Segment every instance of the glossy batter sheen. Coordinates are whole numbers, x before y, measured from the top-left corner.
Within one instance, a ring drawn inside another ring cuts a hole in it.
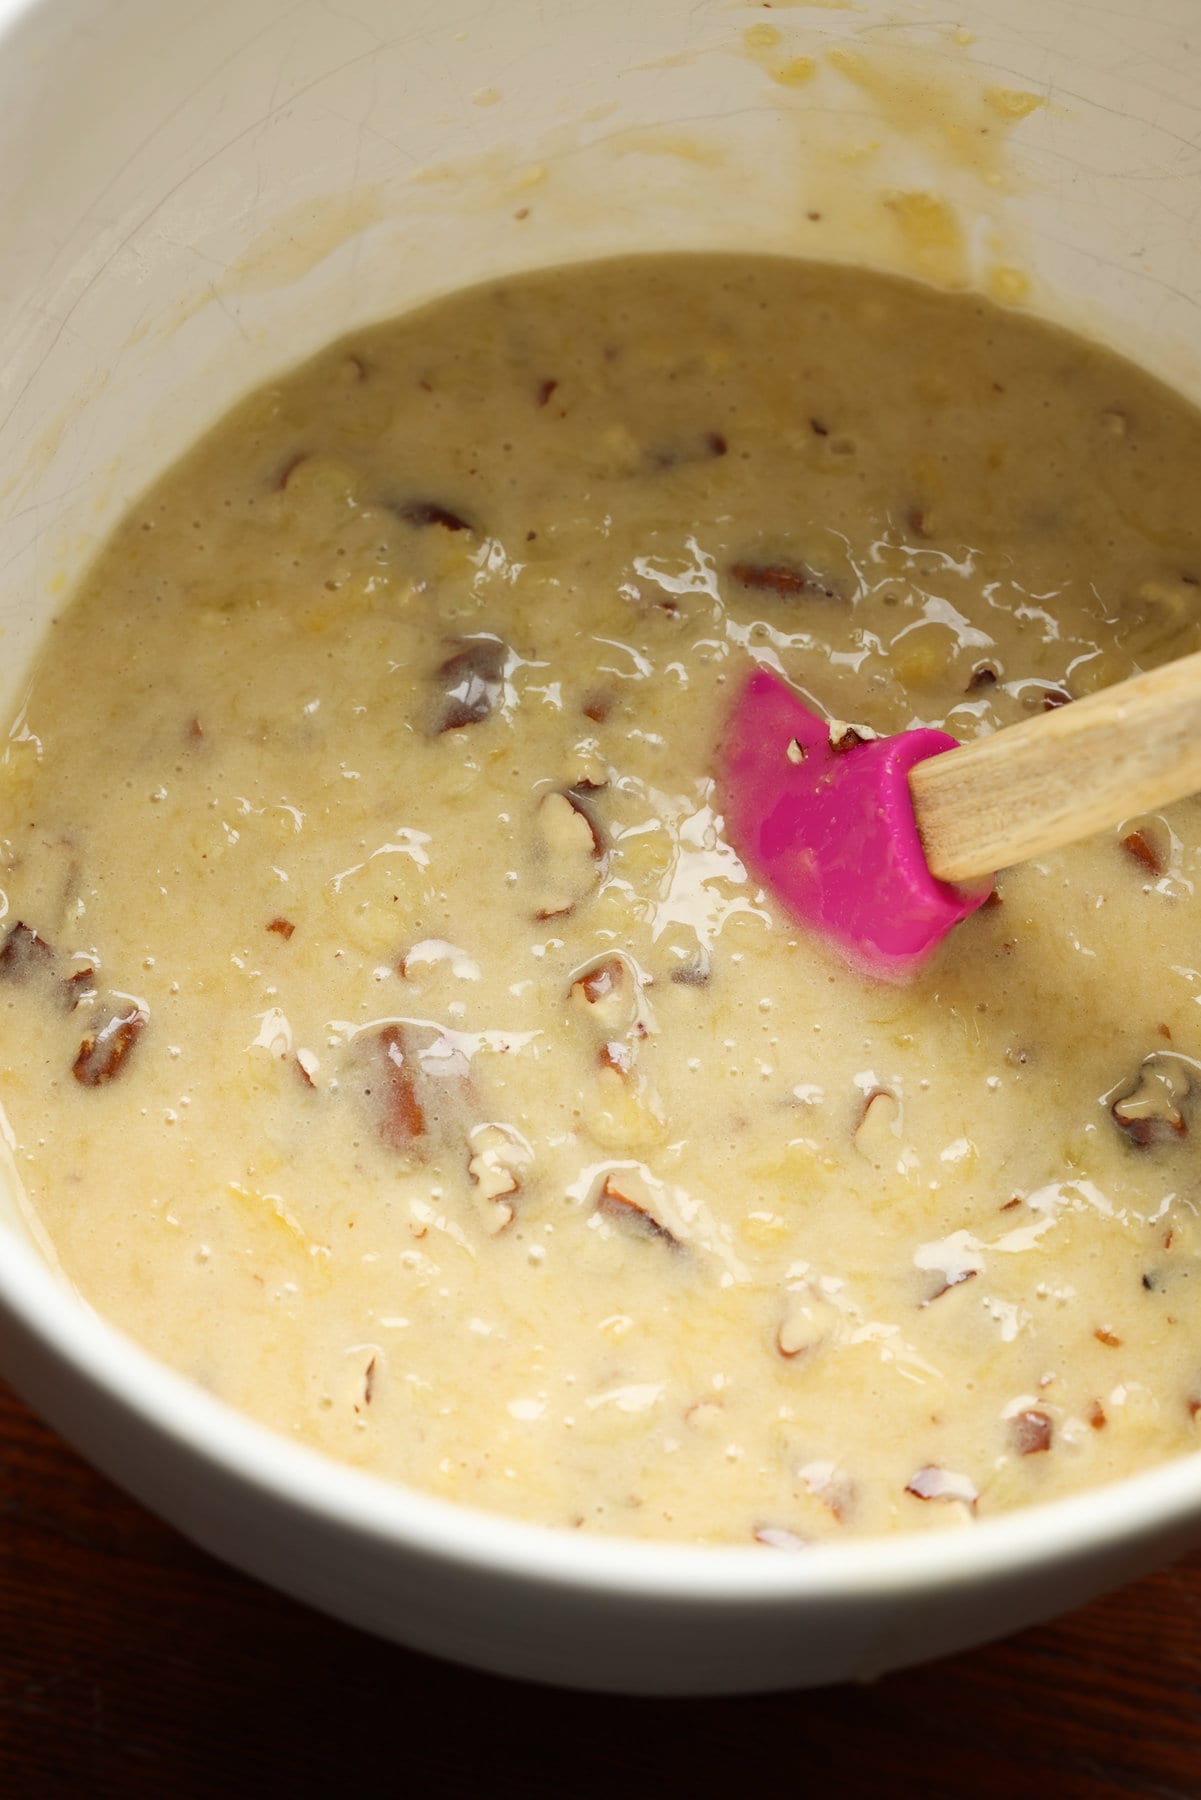
[[[793,1548],[830,1535],[944,1527],[1104,1481],[1197,1446],[1201,1380],[1195,1086],[1201,1067],[1200,804],[1191,801],[1010,873],[906,990],[865,982],[797,930],[743,872],[714,806],[713,750],[731,694],[756,661],[783,672],[812,704],[882,732],[927,723],[969,739],[1201,645],[1201,418],[1128,365],[1016,314],[859,272],[764,260],[674,257],[556,271],[469,292],[343,342],[239,408],[134,509],[50,634],[0,769],[0,1075],[20,1179],[70,1278],[91,1303],[218,1396],[333,1456],[454,1499],[580,1530]]]

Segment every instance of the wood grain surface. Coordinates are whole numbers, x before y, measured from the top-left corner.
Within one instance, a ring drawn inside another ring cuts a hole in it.
[[[657,1800],[661,1796],[927,1797],[1198,1800],[1201,1795],[1201,1554],[1057,1623],[988,1649],[861,1687],[716,1701],[611,1699],[536,1688],[471,1673],[392,1647],[324,1619],[212,1561],[109,1486],[0,1385],[0,1794],[4,1800],[199,1795],[403,1795],[408,1800]]]

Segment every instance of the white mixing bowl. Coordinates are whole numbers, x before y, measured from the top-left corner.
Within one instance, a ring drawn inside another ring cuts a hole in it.
[[[953,26],[887,0],[746,5],[731,0],[348,0],[0,0],[0,709],[15,710],[28,657],[65,591],[135,493],[244,390],[346,330],[466,282],[542,262],[669,246],[761,249],[851,259],[990,288],[1099,335],[1201,398],[1201,42],[1194,0],[1145,0],[1128,14],[1107,0],[961,0]],[[723,1692],[860,1677],[974,1644],[1076,1604],[1201,1540],[1201,1455],[1076,1499],[949,1533],[835,1545],[796,1555],[586,1540],[458,1509],[339,1467],[253,1425],[152,1360],[77,1300],[22,1208],[16,1164],[0,1133],[0,1370],[111,1477],[218,1555],[338,1615],[401,1641],[509,1674],[632,1692]],[[1025,118],[1016,90],[1044,102]]]

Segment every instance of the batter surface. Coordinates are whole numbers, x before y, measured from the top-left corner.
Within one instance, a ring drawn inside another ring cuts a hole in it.
[[[885,731],[931,724],[968,739],[1201,646],[1200,417],[1132,367],[1023,316],[858,271],[754,259],[674,256],[552,271],[464,293],[343,342],[242,405],[135,507],[51,631],[0,765],[0,1087],[28,1199],[82,1296],[152,1350],[240,1409],[339,1458],[453,1499],[582,1530],[795,1548],[829,1535],[943,1527],[1101,1482],[1199,1445],[1201,1325],[1194,1109],[1201,1066],[1200,804],[1193,800],[1011,873],[906,989],[866,982],[804,936],[744,874],[715,809],[713,752],[731,696],[756,661],[782,672],[814,708]]]

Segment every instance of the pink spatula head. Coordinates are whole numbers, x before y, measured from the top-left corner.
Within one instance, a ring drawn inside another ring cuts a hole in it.
[[[829,724],[810,712],[773,674],[761,669],[749,679],[737,701],[722,746],[717,779],[729,838],[750,871],[799,919],[832,942],[861,970],[886,979],[903,980],[953,926],[983,904],[988,888],[965,892],[934,879],[927,868],[909,794],[907,773],[919,761],[957,747],[950,735],[928,728],[859,743],[850,737],[841,748],[832,746]]]

